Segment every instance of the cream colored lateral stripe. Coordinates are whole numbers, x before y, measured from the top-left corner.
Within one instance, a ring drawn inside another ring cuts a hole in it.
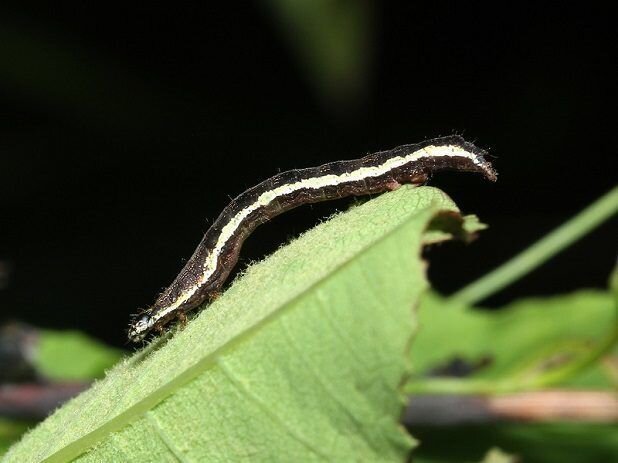
[[[180,294],[179,298],[167,307],[153,314],[152,324],[177,308],[195,294],[199,287],[206,283],[215,270],[220,252],[245,218],[259,208],[267,205],[277,198],[302,189],[319,189],[324,187],[362,180],[366,178],[381,176],[396,168],[422,158],[443,157],[461,157],[471,159],[476,165],[482,165],[475,154],[471,153],[456,145],[431,145],[407,155],[389,159],[379,166],[363,167],[356,170],[338,175],[327,175],[301,180],[295,183],[283,185],[272,190],[267,191],[260,195],[254,203],[240,211],[224,226],[215,246],[205,261],[203,267],[203,272],[197,284]]]

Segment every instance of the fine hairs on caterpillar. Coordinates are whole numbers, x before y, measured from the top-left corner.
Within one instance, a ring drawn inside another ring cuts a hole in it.
[[[302,205],[351,196],[369,195],[392,190],[405,183],[416,185],[425,184],[434,172],[445,170],[475,172],[494,182],[498,175],[486,157],[486,152],[460,137],[454,135],[425,141],[371,154],[356,160],[336,161],[316,167],[282,172],[245,191],[233,200],[222,212],[205,234],[195,251],[173,282],[159,296],[153,306],[140,313],[129,325],[128,338],[134,342],[139,342],[152,332],[161,332],[166,325],[175,319],[186,320],[186,313],[216,296],[226,279],[237,262],[243,242],[259,225],[284,212]]]

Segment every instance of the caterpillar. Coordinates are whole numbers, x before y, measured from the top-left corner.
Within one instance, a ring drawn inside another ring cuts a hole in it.
[[[425,184],[434,172],[444,170],[475,172],[492,181],[497,180],[497,173],[486,158],[486,152],[458,135],[429,139],[421,143],[400,146],[390,150],[377,152],[355,160],[335,161],[317,167],[286,171],[278,174],[247,190],[231,201],[204,235],[193,254],[173,282],[162,292],[153,305],[139,314],[131,321],[128,332],[129,341],[140,342],[151,332],[159,332],[174,319],[186,320],[186,314],[216,296],[238,260],[241,247],[246,238],[260,225],[284,212],[302,205],[351,196],[375,194],[394,189],[404,183],[418,185]]]

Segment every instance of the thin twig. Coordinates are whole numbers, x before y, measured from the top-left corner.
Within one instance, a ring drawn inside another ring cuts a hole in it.
[[[618,394],[606,391],[575,391],[555,390],[502,395],[424,395],[412,396],[404,417],[404,424],[408,426],[421,425],[439,426],[504,422],[543,422],[570,421],[594,423],[611,423],[618,422]]]
[[[8,384],[0,385],[0,417],[24,420],[40,420],[46,417],[54,410],[62,404],[89,387],[89,383],[75,382],[69,382],[65,383],[51,383],[47,384],[33,383],[28,383]]]

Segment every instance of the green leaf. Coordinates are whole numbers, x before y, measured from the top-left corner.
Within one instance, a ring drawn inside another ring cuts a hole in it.
[[[122,355],[121,351],[105,345],[81,333],[73,331],[60,331],[42,330],[39,335],[34,354],[33,362],[39,372],[49,379],[59,381],[88,380],[102,377],[106,371],[119,361]]]
[[[234,461],[311,460],[403,461],[414,443],[398,423],[404,400],[398,388],[407,370],[406,348],[414,325],[413,308],[425,287],[424,264],[419,256],[426,228],[436,229],[429,224],[440,211],[456,209],[452,201],[437,189],[404,187],[332,218],[247,270],[222,296],[168,341],[160,340],[114,368],[108,376],[47,419],[7,453],[7,461],[106,461]],[[454,223],[462,220],[448,213]]]
[[[415,374],[406,387],[409,392],[457,393],[472,392],[500,392],[521,390],[544,386],[552,373],[563,370],[566,366],[587,360],[605,343],[615,338],[616,322],[613,296],[606,291],[582,290],[571,294],[545,298],[534,298],[518,301],[498,311],[472,309],[446,300],[434,294],[424,298],[418,315],[420,328],[410,352]],[[568,382],[581,386],[615,388],[613,377],[603,364],[599,363],[586,371],[561,378],[563,384]],[[470,365],[485,365],[469,378],[448,379],[426,378],[427,373],[445,366],[454,359],[462,360]]]

